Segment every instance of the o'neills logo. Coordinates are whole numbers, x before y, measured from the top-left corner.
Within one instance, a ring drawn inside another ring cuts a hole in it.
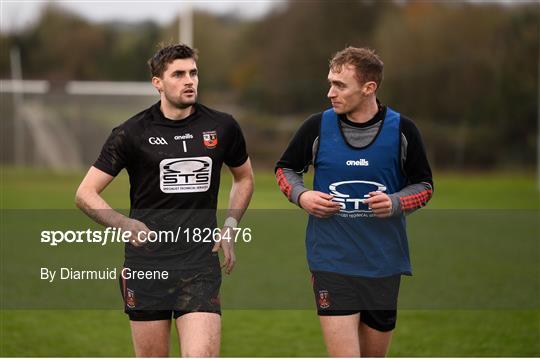
[[[212,159],[209,157],[180,158],[166,159],[160,162],[160,188],[163,193],[176,193],[205,192],[210,188],[212,167]]]
[[[339,215],[346,217],[351,217],[350,213],[357,217],[369,217],[373,216],[372,211],[364,204],[364,200],[370,197],[368,193],[378,191],[383,192],[387,189],[385,185],[372,181],[352,180],[350,181],[346,181],[336,182],[329,185],[330,194],[334,196],[332,200],[340,204],[341,208]],[[359,193],[363,193],[363,195],[358,195]],[[350,194],[354,192],[354,196]]]
[[[174,136],[174,140],[184,140],[193,139],[194,137],[191,133],[187,133],[183,135],[178,135]]]
[[[360,159],[358,160],[350,160],[346,161],[346,165],[349,166],[369,166],[369,161],[368,161],[365,159]]]

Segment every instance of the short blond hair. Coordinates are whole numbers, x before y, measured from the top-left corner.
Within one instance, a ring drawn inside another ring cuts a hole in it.
[[[350,46],[336,53],[329,62],[329,66],[332,71],[338,72],[342,71],[343,66],[348,65],[354,66],[356,71],[356,76],[361,85],[368,81],[374,81],[377,85],[378,89],[383,79],[383,72],[384,64],[374,50],[367,48],[358,48]]]

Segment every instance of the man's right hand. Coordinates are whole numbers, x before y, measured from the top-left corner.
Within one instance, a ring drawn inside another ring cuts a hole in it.
[[[322,192],[310,190],[302,193],[299,198],[299,203],[302,208],[308,213],[316,217],[321,218],[327,218],[339,212],[341,208],[340,204],[332,201],[333,196]]]
[[[120,225],[122,231],[130,231],[131,235],[130,240],[131,244],[135,246],[135,247],[139,247],[145,244],[146,242],[145,240],[150,230],[144,223],[135,219],[129,218],[126,217]]]

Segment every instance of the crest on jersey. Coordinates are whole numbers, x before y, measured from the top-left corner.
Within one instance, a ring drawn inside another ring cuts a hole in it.
[[[217,132],[215,131],[205,131],[207,132],[203,132],[203,142],[206,148],[211,149],[215,148],[217,146],[218,142]]]

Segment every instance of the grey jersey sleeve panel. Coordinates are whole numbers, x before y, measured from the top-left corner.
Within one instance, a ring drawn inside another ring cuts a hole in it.
[[[309,190],[309,189],[304,186],[303,176],[302,173],[298,173],[291,169],[283,168],[283,174],[291,187],[291,192],[289,200],[296,205],[300,206],[298,200],[301,194]]]
[[[423,183],[412,184],[405,187],[400,191],[389,195],[392,203],[392,211],[391,216],[394,217],[401,216],[399,215],[403,214],[407,215],[415,211],[421,207],[416,207],[411,209],[403,210],[401,203],[402,198],[418,195],[418,194],[432,191],[432,185],[426,182],[421,182]]]
[[[290,194],[288,197],[289,201],[299,206],[299,199],[300,195],[310,189],[305,187],[303,176],[304,170],[297,172],[292,169],[288,168],[281,168],[284,176],[291,188]],[[319,137],[316,137],[313,143],[312,148],[312,159],[311,163],[315,163],[315,159],[318,149],[319,141]]]

